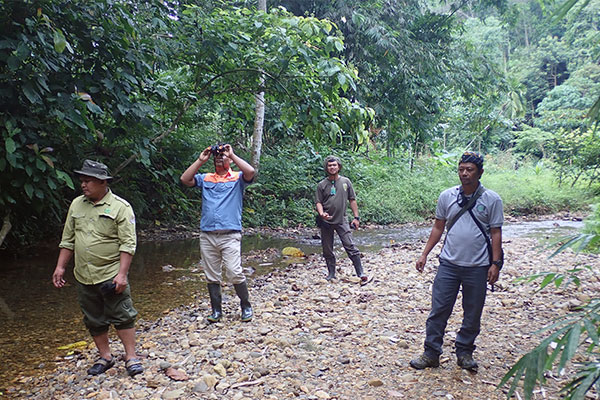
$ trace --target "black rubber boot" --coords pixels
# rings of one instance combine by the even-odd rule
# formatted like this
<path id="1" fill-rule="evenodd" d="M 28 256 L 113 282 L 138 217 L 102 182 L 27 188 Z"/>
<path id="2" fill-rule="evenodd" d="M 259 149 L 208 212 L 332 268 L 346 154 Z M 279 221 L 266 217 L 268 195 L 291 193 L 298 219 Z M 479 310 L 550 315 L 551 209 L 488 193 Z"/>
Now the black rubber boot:
<path id="1" fill-rule="evenodd" d="M 208 283 L 207 285 L 210 297 L 211 306 L 212 310 L 212 314 L 206 318 L 211 323 L 219 322 L 222 316 L 222 306 L 221 287 L 220 283 Z"/>
<path id="2" fill-rule="evenodd" d="M 246 281 L 238 284 L 233 284 L 237 295 L 240 299 L 241 309 L 241 322 L 248 322 L 252 320 L 253 315 L 253 311 L 251 305 L 249 301 L 249 295 Z"/>
<path id="3" fill-rule="evenodd" d="M 328 262 L 326 261 L 328 272 L 328 274 L 326 278 L 329 281 L 335 279 L 336 268 L 335 263 L 336 262 Z"/>
<path id="4" fill-rule="evenodd" d="M 362 264 L 361 260 L 360 255 L 355 255 L 351 257 L 350 258 L 354 266 L 356 274 L 359 277 L 363 277 L 364 275 Z"/>

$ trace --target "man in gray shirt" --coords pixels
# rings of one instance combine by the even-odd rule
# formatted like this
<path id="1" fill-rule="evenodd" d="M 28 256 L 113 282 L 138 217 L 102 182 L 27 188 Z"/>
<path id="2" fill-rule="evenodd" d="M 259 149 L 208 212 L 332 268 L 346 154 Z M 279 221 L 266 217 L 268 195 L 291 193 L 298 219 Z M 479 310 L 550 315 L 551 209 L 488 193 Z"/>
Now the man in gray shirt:
<path id="1" fill-rule="evenodd" d="M 337 232 L 342 244 L 354 266 L 356 274 L 361 280 L 361 284 L 366 284 L 369 278 L 364 274 L 359 251 L 353 242 L 352 234 L 346 216 L 348 201 L 354 217 L 351 223 L 354 228 L 358 230 L 359 224 L 358 208 L 354 191 L 351 181 L 346 177 L 339 175 L 342 165 L 339 157 L 328 156 L 323 165 L 328 176 L 319 183 L 316 190 L 316 209 L 319 215 L 317 220 L 321 230 L 321 237 L 323 252 L 328 271 L 327 280 L 335 279 L 335 272 L 336 260 L 333 250 L 334 237 L 332 233 Z"/>
<path id="2" fill-rule="evenodd" d="M 487 282 L 493 285 L 497 280 L 502 263 L 502 236 L 501 229 L 503 222 L 502 200 L 499 195 L 480 184 L 480 179 L 483 173 L 483 159 L 478 153 L 466 152 L 460 158 L 458 172 L 461 185 L 443 191 L 438 200 L 434 225 L 422 254 L 416 263 L 416 268 L 420 273 L 424 269 L 428 255 L 439 241 L 446 227 L 447 233 L 439 259 L 440 263 L 434 282 L 432 292 L 432 308 L 426 323 L 426 337 L 424 347 L 424 353 L 410 362 L 412 368 L 421 369 L 439 366 L 439 357 L 442 352 L 443 337 L 448 320 L 452 312 L 460 287 L 462 286 L 463 321 L 455 342 L 457 362 L 460 367 L 474 372 L 479 368 L 472 355 L 475 348 L 474 342 L 480 331 L 480 321 L 486 295 Z"/>

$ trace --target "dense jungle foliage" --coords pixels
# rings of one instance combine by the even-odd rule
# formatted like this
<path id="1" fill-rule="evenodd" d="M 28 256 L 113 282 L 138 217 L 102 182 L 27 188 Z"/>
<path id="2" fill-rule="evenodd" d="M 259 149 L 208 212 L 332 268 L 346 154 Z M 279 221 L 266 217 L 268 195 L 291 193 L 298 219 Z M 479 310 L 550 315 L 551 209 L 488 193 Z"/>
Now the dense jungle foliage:
<path id="1" fill-rule="evenodd" d="M 359 205 L 365 222 L 385 224 L 431 217 L 439 190 L 456 182 L 454 171 L 457 155 L 466 148 L 485 152 L 490 162 L 483 182 L 501 191 L 509 211 L 518 214 L 584 207 L 597 190 L 600 143 L 593 123 L 600 93 L 598 0 L 569 10 L 564 19 L 555 18 L 562 4 L 549 1 L 514 1 L 496 0 L 451 2 L 421 1 L 268 1 L 267 12 L 259 11 L 254 1 L 178 1 L 92 0 L 84 2 L 57 0 L 10 0 L 0 3 L 0 189 L 1 247 L 10 249 L 58 234 L 70 200 L 79 193 L 73 172 L 86 157 L 107 163 L 116 177 L 112 188 L 132 203 L 141 226 L 182 223 L 193 226 L 199 215 L 200 194 L 179 185 L 179 175 L 205 147 L 219 141 L 232 143 L 236 152 L 248 161 L 258 146 L 262 151 L 258 178 L 247 192 L 244 213 L 245 226 L 313 224 L 313 188 L 323 175 L 322 160 L 329 153 L 340 155 L 359 192 Z M 256 93 L 265 91 L 264 131 L 259 142 L 254 135 Z M 521 178 L 529 181 L 526 185 L 505 184 Z"/>

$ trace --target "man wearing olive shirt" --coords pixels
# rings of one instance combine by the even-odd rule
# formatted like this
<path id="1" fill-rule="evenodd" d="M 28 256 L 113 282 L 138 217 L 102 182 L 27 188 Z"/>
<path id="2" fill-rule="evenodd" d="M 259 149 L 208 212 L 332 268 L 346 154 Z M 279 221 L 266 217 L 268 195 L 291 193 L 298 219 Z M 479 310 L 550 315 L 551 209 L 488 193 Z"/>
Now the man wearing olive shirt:
<path id="1" fill-rule="evenodd" d="M 73 256 L 75 262 L 74 273 L 77 283 L 78 300 L 84 316 L 84 323 L 92 336 L 101 357 L 88 370 L 89 375 L 98 375 L 103 373 L 115 364 L 115 359 L 110 350 L 108 332 L 110 325 L 114 325 L 125 350 L 125 364 L 128 375 L 133 376 L 143 372 L 143 367 L 135 352 L 135 330 L 134 325 L 137 312 L 133 307 L 128 280 L 128 272 L 136 247 L 135 216 L 130 204 L 123 199 L 113 194 L 107 183 L 112 179 L 105 164 L 85 159 L 82 169 L 75 172 L 79 177 L 83 194 L 72 201 L 68 212 L 60 245 L 60 251 L 53 277 L 53 285 L 59 289 L 65 285 L 64 273 L 67 265 Z"/>
<path id="2" fill-rule="evenodd" d="M 321 230 L 321 237 L 323 253 L 328 271 L 327 280 L 331 281 L 335 279 L 336 267 L 336 258 L 334 252 L 334 231 L 338 234 L 344 248 L 355 269 L 356 274 L 360 279 L 361 285 L 367 284 L 369 280 L 368 276 L 364 274 L 360 256 L 360 252 L 354 244 L 351 229 L 346 216 L 348 203 L 354 216 L 351 224 L 354 229 L 359 229 L 359 222 L 358 207 L 354 190 L 351 181 L 347 178 L 339 174 L 342 168 L 341 160 L 334 156 L 329 156 L 325 159 L 324 168 L 327 178 L 323 179 L 317 186 L 315 197 L 316 199 L 317 223 Z"/>

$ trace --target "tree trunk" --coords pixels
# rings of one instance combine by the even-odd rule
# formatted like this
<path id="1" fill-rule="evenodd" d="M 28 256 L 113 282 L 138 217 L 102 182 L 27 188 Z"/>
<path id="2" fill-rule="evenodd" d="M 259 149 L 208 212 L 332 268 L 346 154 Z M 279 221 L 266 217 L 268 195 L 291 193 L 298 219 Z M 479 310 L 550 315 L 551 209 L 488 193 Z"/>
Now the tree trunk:
<path id="1" fill-rule="evenodd" d="M 11 229 L 12 225 L 10 221 L 10 213 L 8 213 L 4 218 L 2 227 L 0 230 L 0 247 Z"/>
<path id="2" fill-rule="evenodd" d="M 264 75 L 261 75 L 259 82 L 259 91 L 255 96 L 255 117 L 252 141 L 252 147 L 251 164 L 255 169 L 258 174 L 263 139 L 264 119 L 265 112 L 264 91 L 264 84 L 265 82 Z M 267 11 L 266 4 L 266 0 L 258 0 L 258 10 L 265 12 Z"/>

